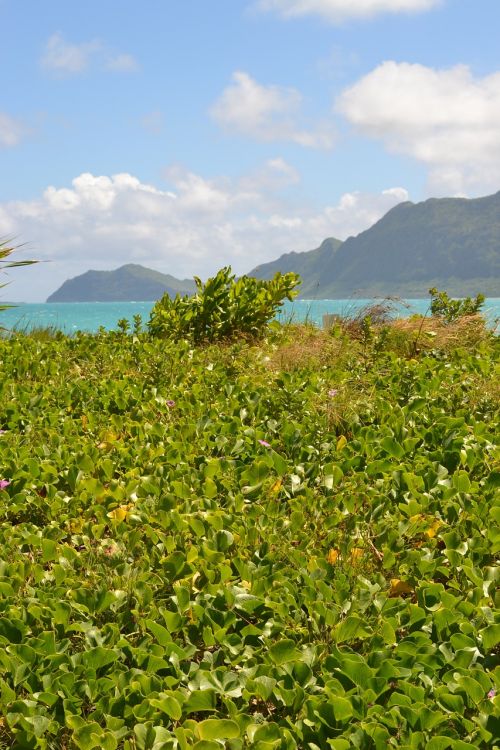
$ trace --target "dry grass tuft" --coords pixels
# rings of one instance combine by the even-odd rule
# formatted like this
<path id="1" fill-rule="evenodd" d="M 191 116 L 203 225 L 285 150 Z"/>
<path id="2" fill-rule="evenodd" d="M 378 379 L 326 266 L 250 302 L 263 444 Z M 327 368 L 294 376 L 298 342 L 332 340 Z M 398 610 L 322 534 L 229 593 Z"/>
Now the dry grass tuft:
<path id="1" fill-rule="evenodd" d="M 275 371 L 293 371 L 299 369 L 319 368 L 333 363 L 341 358 L 346 343 L 338 338 L 334 338 L 327 332 L 310 325 L 290 325 L 283 339 L 269 355 L 268 366 Z"/>
<path id="2" fill-rule="evenodd" d="M 464 316 L 451 323 L 446 323 L 442 318 L 436 317 L 413 316 L 409 318 L 395 320 L 390 324 L 393 331 L 400 336 L 404 337 L 413 347 L 415 353 L 436 349 L 447 351 L 461 347 L 471 349 L 490 338 L 493 332 L 486 327 L 485 319 L 479 314 Z"/>

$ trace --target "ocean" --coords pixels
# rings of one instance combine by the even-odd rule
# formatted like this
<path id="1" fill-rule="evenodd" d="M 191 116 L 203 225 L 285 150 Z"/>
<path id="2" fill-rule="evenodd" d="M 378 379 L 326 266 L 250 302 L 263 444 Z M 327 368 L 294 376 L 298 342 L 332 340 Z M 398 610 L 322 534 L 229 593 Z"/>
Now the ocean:
<path id="1" fill-rule="evenodd" d="M 146 324 L 154 302 L 122 302 L 82 303 L 24 303 L 0 312 L 0 326 L 8 330 L 27 331 L 34 328 L 47 327 L 59 330 L 67 334 L 72 334 L 78 331 L 95 332 L 101 327 L 107 330 L 116 329 L 118 320 L 125 318 L 132 323 L 134 315 L 139 314 Z M 307 320 L 321 326 L 323 315 L 327 313 L 345 315 L 351 315 L 373 301 L 364 299 L 343 299 L 341 300 L 296 300 L 291 303 L 286 302 L 278 318 L 287 321 L 302 322 Z M 413 313 L 424 314 L 429 311 L 429 299 L 411 299 L 398 303 L 395 313 L 403 317 Z M 500 317 L 500 298 L 490 298 L 485 302 L 484 313 L 491 324 Z"/>

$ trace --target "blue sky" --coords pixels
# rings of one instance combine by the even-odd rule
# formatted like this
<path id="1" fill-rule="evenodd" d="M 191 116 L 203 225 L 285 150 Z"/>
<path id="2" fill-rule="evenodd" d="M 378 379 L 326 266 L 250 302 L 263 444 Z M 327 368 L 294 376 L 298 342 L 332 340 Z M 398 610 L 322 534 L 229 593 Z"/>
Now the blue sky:
<path id="1" fill-rule="evenodd" d="M 447 195 L 479 196 L 500 190 L 500 54 L 497 31 L 500 27 L 499 0 L 162 0 L 87 0 L 83 2 L 0 0 L 0 235 L 27 244 L 26 254 L 48 262 L 10 273 L 11 285 L 2 296 L 29 301 L 44 300 L 61 282 L 90 268 L 109 269 L 133 261 L 179 276 L 209 275 L 228 262 L 239 274 L 284 252 L 315 248 L 326 236 L 346 237 L 366 229 L 398 202 Z"/>

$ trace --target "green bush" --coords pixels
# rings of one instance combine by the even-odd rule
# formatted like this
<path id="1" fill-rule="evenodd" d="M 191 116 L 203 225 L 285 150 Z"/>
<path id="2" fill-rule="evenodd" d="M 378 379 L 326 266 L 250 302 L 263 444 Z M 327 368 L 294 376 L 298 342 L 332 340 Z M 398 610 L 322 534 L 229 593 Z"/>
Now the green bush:
<path id="1" fill-rule="evenodd" d="M 297 293 L 296 288 L 300 280 L 298 275 L 293 273 L 282 274 L 278 273 L 270 280 L 260 280 L 245 276 L 236 279 L 229 267 L 225 267 L 204 284 L 195 276 L 197 291 L 193 296 L 177 296 L 173 299 L 166 294 L 154 305 L 148 325 L 148 332 L 155 337 L 177 337 L 188 338 L 195 343 L 228 340 L 241 335 L 245 335 L 257 338 L 264 334 L 268 324 L 274 317 L 282 305 L 285 299 L 292 300 Z"/>
<path id="2" fill-rule="evenodd" d="M 485 301 L 485 295 L 479 294 L 474 298 L 469 297 L 462 299 L 451 299 L 445 291 L 440 291 L 434 287 L 429 290 L 431 297 L 431 303 L 430 307 L 432 316 L 443 318 L 447 323 L 451 323 L 462 317 L 478 313 Z"/>

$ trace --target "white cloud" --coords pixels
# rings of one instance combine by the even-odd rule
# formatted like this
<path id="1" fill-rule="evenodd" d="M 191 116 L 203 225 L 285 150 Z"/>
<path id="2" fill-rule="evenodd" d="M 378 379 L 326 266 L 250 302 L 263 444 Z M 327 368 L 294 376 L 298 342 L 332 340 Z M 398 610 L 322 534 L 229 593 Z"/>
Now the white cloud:
<path id="1" fill-rule="evenodd" d="M 8 290 L 13 299 L 44 299 L 67 278 L 82 273 L 90 268 L 114 268 L 128 262 L 137 262 L 180 277 L 207 276 L 229 263 L 237 273 L 247 272 L 260 263 L 275 259 L 284 252 L 314 248 L 327 236 L 346 237 L 367 228 L 398 202 L 408 199 L 406 191 L 398 187 L 378 194 L 347 193 L 337 204 L 314 209 L 283 198 L 282 189 L 297 182 L 298 176 L 295 170 L 280 157 L 269 161 L 250 175 L 234 180 L 228 178 L 208 179 L 178 167 L 167 170 L 172 190 L 165 190 L 143 183 L 133 175 L 95 176 L 86 172 L 75 178 L 70 186 L 57 188 L 50 185 L 37 200 L 0 203 L 0 235 L 16 236 L 20 242 L 28 242 L 30 256 L 53 262 L 40 265 L 31 273 L 33 288 L 29 289 L 30 273 L 24 272 L 17 292 L 14 284 Z"/>
<path id="2" fill-rule="evenodd" d="M 481 78 L 474 78 L 468 66 L 458 66 L 444 70 L 437 70 L 416 64 L 389 62 L 382 64 L 343 92 L 337 102 L 337 109 L 364 134 L 382 141 L 389 151 L 411 156 L 428 167 L 432 189 L 436 191 L 461 193 L 469 187 L 480 191 L 497 190 L 500 186 L 500 72 Z"/>
<path id="3" fill-rule="evenodd" d="M 367 18 L 383 13 L 393 13 L 425 11 L 438 6 L 443 0 L 257 0 L 256 7 L 264 11 L 276 11 L 286 18 L 310 15 L 317 15 L 332 23 L 339 23 L 347 20 Z"/>
<path id="4" fill-rule="evenodd" d="M 82 73 L 93 65 L 100 68 L 116 72 L 132 72 L 138 69 L 138 63 L 132 55 L 126 54 L 113 54 L 99 39 L 78 43 L 72 43 L 66 40 L 60 32 L 56 32 L 48 39 L 43 56 L 40 61 L 43 67 L 59 75 L 73 75 Z"/>
<path id="5" fill-rule="evenodd" d="M 0 112 L 0 148 L 7 148 L 16 146 L 22 139 L 26 135 L 28 131 L 24 123 L 19 120 L 12 117 L 6 113 Z"/>
<path id="6" fill-rule="evenodd" d="M 118 54 L 118 55 L 111 57 L 106 64 L 106 68 L 111 71 L 118 72 L 134 72 L 138 70 L 139 66 L 137 61 L 131 54 Z"/>
<path id="7" fill-rule="evenodd" d="M 226 88 L 210 110 L 211 115 L 216 122 L 230 132 L 234 132 L 262 142 L 281 141 L 290 141 L 305 147 L 330 149 L 333 145 L 334 139 L 332 128 L 323 126 L 313 129 L 302 129 L 299 124 L 301 114 L 302 96 L 296 89 L 272 85 L 265 86 L 260 84 L 245 72 L 237 71 L 232 76 L 233 82 Z"/>
<path id="8" fill-rule="evenodd" d="M 55 33 L 48 40 L 46 45 L 45 52 L 41 60 L 43 67 L 59 73 L 68 74 L 73 74 L 80 73 L 87 69 L 94 54 L 101 49 L 101 43 L 97 40 L 75 44 L 66 41 L 61 33 Z"/>

